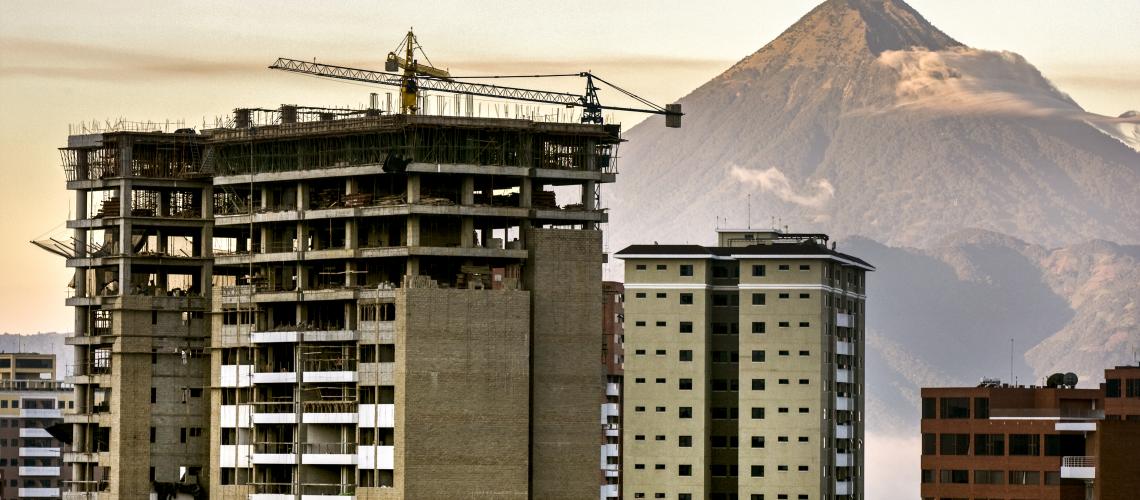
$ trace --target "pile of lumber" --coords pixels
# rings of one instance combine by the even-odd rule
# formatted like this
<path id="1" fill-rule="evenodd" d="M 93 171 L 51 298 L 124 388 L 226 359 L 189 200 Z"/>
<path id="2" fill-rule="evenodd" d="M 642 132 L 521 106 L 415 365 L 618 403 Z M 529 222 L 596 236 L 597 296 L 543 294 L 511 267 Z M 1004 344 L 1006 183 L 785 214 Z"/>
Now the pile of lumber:
<path id="1" fill-rule="evenodd" d="M 539 192 L 535 192 L 532 197 L 532 204 L 534 208 L 558 208 L 556 201 L 556 197 L 554 191 L 541 191 Z"/>

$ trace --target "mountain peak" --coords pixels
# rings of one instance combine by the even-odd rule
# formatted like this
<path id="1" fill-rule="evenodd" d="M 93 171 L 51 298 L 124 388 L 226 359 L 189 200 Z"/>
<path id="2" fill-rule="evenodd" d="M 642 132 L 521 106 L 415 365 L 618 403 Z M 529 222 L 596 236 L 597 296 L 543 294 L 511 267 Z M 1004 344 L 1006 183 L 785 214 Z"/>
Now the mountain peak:
<path id="1" fill-rule="evenodd" d="M 820 7 L 827 8 L 844 8 L 856 11 L 865 25 L 865 41 L 867 48 L 876 55 L 889 50 L 903 50 L 915 47 L 925 48 L 929 50 L 941 50 L 962 45 L 927 21 L 923 16 L 902 0 L 830 0 Z"/>

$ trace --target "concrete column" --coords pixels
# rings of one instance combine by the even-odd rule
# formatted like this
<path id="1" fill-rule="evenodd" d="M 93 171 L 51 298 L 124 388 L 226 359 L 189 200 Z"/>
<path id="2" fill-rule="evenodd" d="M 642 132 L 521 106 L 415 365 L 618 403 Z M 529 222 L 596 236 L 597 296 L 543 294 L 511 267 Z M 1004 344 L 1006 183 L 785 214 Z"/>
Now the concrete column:
<path id="1" fill-rule="evenodd" d="M 268 227 L 262 226 L 258 228 L 259 233 L 260 249 L 260 253 L 268 253 L 270 250 L 271 235 Z"/>
<path id="2" fill-rule="evenodd" d="M 466 248 L 474 247 L 474 219 L 471 215 L 462 217 L 461 238 L 461 247 Z"/>
<path id="3" fill-rule="evenodd" d="M 298 182 L 296 188 L 296 209 L 299 211 L 303 211 L 309 208 L 309 200 L 310 190 L 308 184 L 304 182 Z"/>
<path id="4" fill-rule="evenodd" d="M 261 208 L 266 211 L 271 205 L 272 200 L 270 199 L 271 195 L 271 191 L 267 186 L 263 185 L 261 188 Z"/>
<path id="5" fill-rule="evenodd" d="M 355 218 L 345 219 L 345 238 L 344 249 L 354 249 L 358 247 L 357 242 L 357 230 L 358 224 Z M 357 178 L 353 177 L 348 177 L 345 182 L 345 189 L 346 195 L 359 194 L 359 182 Z"/>
<path id="6" fill-rule="evenodd" d="M 520 194 L 520 207 L 525 208 L 532 208 L 533 180 L 529 177 L 525 177 L 521 179 Z"/>
<path id="7" fill-rule="evenodd" d="M 474 194 L 475 180 L 473 175 L 467 175 L 463 177 L 460 196 L 460 204 L 462 205 L 469 206 L 474 204 Z"/>
<path id="8" fill-rule="evenodd" d="M 407 218 L 406 228 L 407 232 L 406 241 L 406 246 L 412 247 L 416 246 L 420 246 L 420 219 L 418 215 L 409 215 Z"/>
<path id="9" fill-rule="evenodd" d="M 421 180 L 419 174 L 412 173 L 408 174 L 407 191 L 407 203 L 411 204 L 418 203 L 421 197 Z"/>
<path id="10" fill-rule="evenodd" d="M 346 286 L 356 286 L 357 281 L 355 272 L 357 269 L 356 261 L 350 259 L 346 264 L 345 269 L 346 273 L 345 278 L 345 282 Z"/>
<path id="11" fill-rule="evenodd" d="M 581 202 L 586 211 L 592 211 L 596 209 L 596 181 L 586 181 L 582 186 L 582 200 Z M 592 222 L 583 223 L 583 229 L 589 230 L 596 229 L 596 224 Z"/>
<path id="12" fill-rule="evenodd" d="M 121 295 L 128 291 L 130 286 L 131 266 L 130 257 L 132 253 L 132 225 L 129 218 L 133 207 L 131 198 L 132 182 L 128 179 L 123 179 L 120 188 L 120 214 L 119 239 L 119 253 L 124 257 L 119 268 L 118 287 Z"/>

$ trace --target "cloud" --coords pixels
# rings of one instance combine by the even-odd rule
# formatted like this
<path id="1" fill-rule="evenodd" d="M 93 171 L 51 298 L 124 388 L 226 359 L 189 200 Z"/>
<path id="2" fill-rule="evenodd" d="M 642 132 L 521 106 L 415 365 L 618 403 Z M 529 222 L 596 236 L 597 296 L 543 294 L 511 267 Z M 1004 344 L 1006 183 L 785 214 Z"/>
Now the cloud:
<path id="1" fill-rule="evenodd" d="M 774 166 L 765 170 L 748 169 L 733 164 L 730 170 L 730 175 L 739 181 L 754 185 L 762 191 L 773 193 L 783 201 L 810 208 L 823 209 L 834 196 L 835 189 L 828 180 L 822 179 L 809 183 L 805 192 L 798 192 L 786 175 Z"/>
<path id="2" fill-rule="evenodd" d="M 236 60 L 213 60 L 205 55 L 201 57 L 182 57 L 114 47 L 22 38 L 1 38 L 0 48 L 7 56 L 0 60 L 0 77 L 35 77 L 106 81 L 129 81 L 144 78 L 209 78 L 250 73 L 253 69 L 261 69 L 272 61 Z"/>

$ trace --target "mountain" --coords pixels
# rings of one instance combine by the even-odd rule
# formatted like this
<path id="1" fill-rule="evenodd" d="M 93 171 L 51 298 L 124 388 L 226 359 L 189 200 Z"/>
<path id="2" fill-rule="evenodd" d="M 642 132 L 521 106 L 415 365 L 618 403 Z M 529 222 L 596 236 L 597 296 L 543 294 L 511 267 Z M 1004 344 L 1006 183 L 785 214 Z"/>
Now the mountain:
<path id="1" fill-rule="evenodd" d="M 1101 381 L 1104 367 L 1136 363 L 1140 340 L 1140 246 L 1125 246 L 1103 241 L 1093 241 L 1051 249 L 987 230 L 963 230 L 947 236 L 928 249 L 890 247 L 866 238 L 849 238 L 842 243 L 846 251 L 880 265 L 868 278 L 869 297 L 867 351 L 869 427 L 878 431 L 906 429 L 918 424 L 918 390 L 922 386 L 975 384 L 981 377 L 1017 378 L 1020 383 L 1039 383 L 1052 372 L 1075 372 L 1087 387 Z"/>
<path id="2" fill-rule="evenodd" d="M 1097 239 L 1140 244 L 1140 153 L 1127 144 L 1136 142 L 1140 119 L 1134 112 L 1111 118 L 1089 113 L 1056 88 L 1025 59 L 1013 53 L 970 49 L 939 30 L 900 0 L 830 0 L 815 8 L 773 41 L 680 100 L 686 113 L 682 129 L 666 129 L 658 116 L 630 129 L 620 152 L 620 182 L 604 194 L 612 213 L 612 248 L 662 238 L 666 228 L 691 227 L 680 239 L 710 241 L 711 222 L 727 218 L 730 225 L 767 224 L 776 216 L 794 229 L 824 230 L 838 237 L 861 234 L 891 245 L 923 247 L 935 243 L 942 235 L 967 227 L 984 228 L 1052 247 Z"/>

